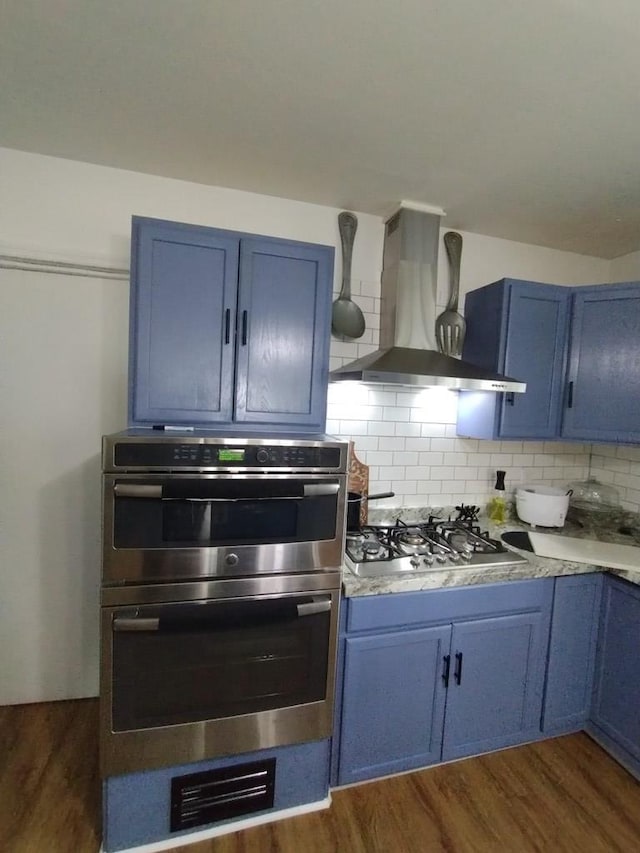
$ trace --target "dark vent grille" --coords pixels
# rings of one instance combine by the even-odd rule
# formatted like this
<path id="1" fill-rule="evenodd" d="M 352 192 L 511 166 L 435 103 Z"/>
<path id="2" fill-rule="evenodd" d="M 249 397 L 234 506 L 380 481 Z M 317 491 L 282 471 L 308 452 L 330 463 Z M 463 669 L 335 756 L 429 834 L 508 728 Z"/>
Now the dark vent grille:
<path id="1" fill-rule="evenodd" d="M 273 807 L 274 797 L 276 758 L 238 765 L 227 768 L 186 775 L 173 778 L 171 782 L 171 803 L 170 826 L 171 832 L 188 829 L 218 821 L 256 812 Z"/>

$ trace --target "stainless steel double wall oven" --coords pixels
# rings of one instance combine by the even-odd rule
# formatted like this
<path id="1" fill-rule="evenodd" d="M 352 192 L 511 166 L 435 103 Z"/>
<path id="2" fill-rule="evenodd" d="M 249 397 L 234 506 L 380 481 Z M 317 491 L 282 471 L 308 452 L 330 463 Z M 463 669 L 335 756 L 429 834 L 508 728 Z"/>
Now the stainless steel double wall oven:
<path id="1" fill-rule="evenodd" d="M 101 642 L 101 770 L 107 776 L 327 737 L 331 734 L 341 561 L 345 529 L 347 444 L 323 437 L 275 438 L 218 437 L 193 433 L 163 434 L 133 431 L 103 438 L 103 572 Z"/>

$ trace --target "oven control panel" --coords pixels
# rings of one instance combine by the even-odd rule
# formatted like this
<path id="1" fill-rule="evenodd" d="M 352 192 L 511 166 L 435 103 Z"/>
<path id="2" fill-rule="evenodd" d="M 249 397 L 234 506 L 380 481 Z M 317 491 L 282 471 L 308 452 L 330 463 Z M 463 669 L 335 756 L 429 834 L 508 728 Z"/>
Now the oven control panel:
<path id="1" fill-rule="evenodd" d="M 113 466 L 117 469 L 163 469 L 192 468 L 217 470 L 234 469 L 326 469 L 334 471 L 345 466 L 340 446 L 266 445 L 182 442 L 176 441 L 132 442 L 123 441 L 113 444 Z M 105 470 L 111 467 L 106 459 Z"/>

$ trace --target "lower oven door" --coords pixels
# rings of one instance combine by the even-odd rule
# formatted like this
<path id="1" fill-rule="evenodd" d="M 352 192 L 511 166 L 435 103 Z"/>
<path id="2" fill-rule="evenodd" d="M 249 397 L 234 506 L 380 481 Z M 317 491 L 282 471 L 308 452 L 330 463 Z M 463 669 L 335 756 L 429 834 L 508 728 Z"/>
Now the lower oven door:
<path id="1" fill-rule="evenodd" d="M 328 737 L 332 728 L 334 678 L 339 591 L 225 600 L 208 600 L 107 608 L 103 609 L 102 636 L 103 656 L 101 764 L 105 776 Z"/>

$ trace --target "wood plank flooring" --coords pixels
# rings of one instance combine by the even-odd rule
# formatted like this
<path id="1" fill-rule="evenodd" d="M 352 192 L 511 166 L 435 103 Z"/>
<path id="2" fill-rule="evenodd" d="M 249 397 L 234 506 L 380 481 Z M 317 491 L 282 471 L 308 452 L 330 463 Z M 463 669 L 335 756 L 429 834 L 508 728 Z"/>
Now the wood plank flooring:
<path id="1" fill-rule="evenodd" d="M 584 734 L 576 734 L 333 792 L 332 809 L 231 834 L 206 842 L 174 847 L 176 853 L 455 853 L 640 853 L 640 785 Z M 100 787 L 97 765 L 97 700 L 74 701 L 0 708 L 0 853 L 97 853 L 100 847 Z"/>

